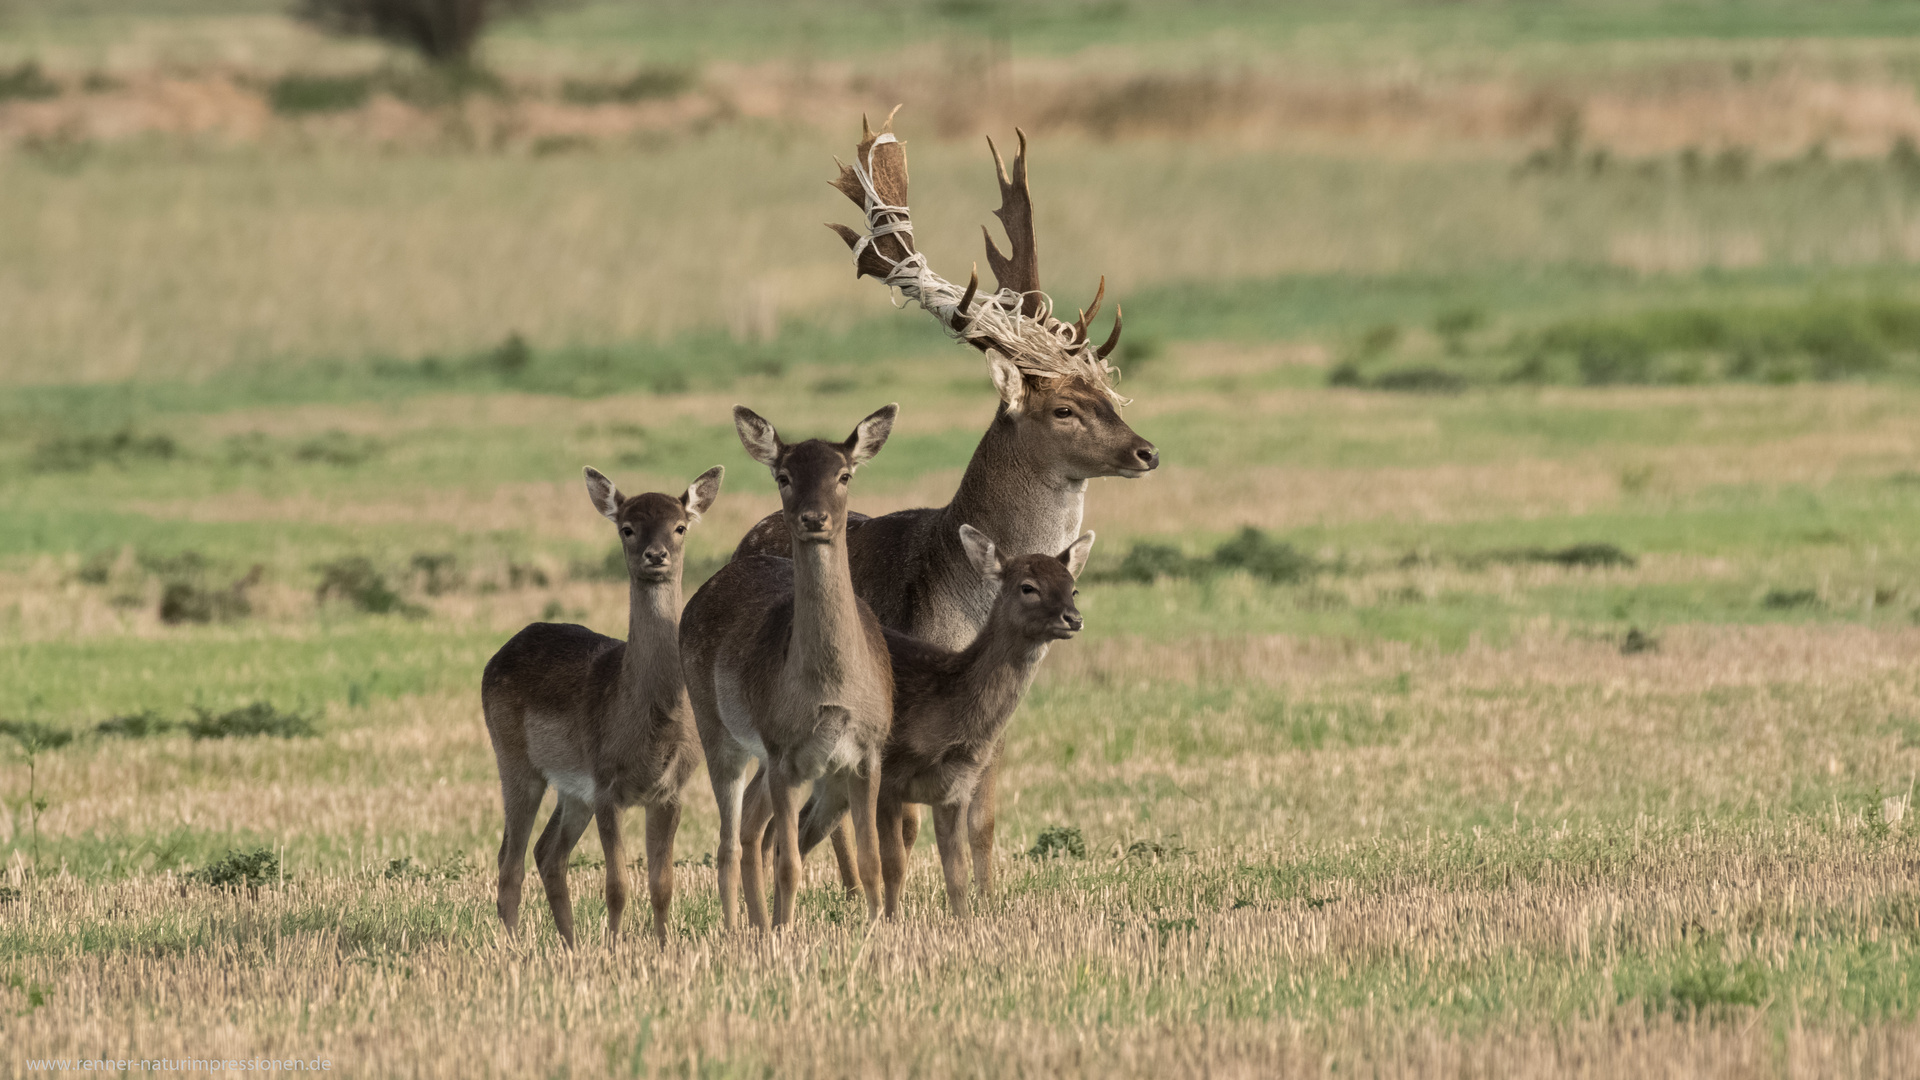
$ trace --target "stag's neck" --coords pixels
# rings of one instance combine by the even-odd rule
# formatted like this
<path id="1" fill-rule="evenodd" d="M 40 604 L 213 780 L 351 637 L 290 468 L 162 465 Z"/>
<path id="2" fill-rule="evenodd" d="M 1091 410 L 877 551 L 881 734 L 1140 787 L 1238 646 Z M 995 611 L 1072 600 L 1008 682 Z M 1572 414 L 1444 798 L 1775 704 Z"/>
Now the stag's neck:
<path id="1" fill-rule="evenodd" d="M 964 741 L 975 746 L 984 746 L 998 739 L 1024 695 L 1048 649 L 1048 642 L 1034 642 L 995 632 L 996 627 L 989 625 L 960 656 L 962 701 L 968 702 L 965 710 L 956 717 Z"/>
<path id="2" fill-rule="evenodd" d="M 788 667 L 807 680 L 823 685 L 841 682 L 852 676 L 851 668 L 864 634 L 851 577 L 844 531 L 828 543 L 792 542 L 795 589 L 791 636 L 788 654 Z"/>
<path id="3" fill-rule="evenodd" d="M 1019 445 L 1017 423 L 1002 406 L 974 453 L 953 499 L 943 511 L 947 533 L 955 533 L 961 523 L 971 525 L 991 538 L 1004 557 L 1040 553 L 1054 554 L 1065 549 L 1079 534 L 1084 512 L 1087 480 L 1071 478 L 1037 460 Z"/>
<path id="4" fill-rule="evenodd" d="M 669 582 L 659 583 L 630 582 L 629 632 L 621 664 L 621 695 L 630 706 L 642 707 L 656 704 L 677 705 L 681 697 L 682 679 L 678 642 L 678 625 L 681 606 L 681 583 L 677 576 Z"/>

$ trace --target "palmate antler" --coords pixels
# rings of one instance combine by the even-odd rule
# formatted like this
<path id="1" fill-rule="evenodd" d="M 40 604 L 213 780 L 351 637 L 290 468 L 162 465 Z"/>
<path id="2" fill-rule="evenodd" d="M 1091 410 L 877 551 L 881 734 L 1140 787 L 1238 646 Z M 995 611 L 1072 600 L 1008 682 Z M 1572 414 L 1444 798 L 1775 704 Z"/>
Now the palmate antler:
<path id="1" fill-rule="evenodd" d="M 1072 324 L 1053 317 L 1051 300 L 1040 289 L 1023 131 L 1011 174 L 989 138 L 1003 199 L 996 213 L 1008 235 L 1012 254 L 1003 255 L 988 232 L 985 238 L 987 259 L 999 286 L 993 294 L 979 295 L 977 266 L 964 291 L 932 271 L 924 255 L 915 251 L 907 202 L 908 176 L 904 147 L 891 130 L 892 113 L 876 134 L 863 116 L 863 136 L 851 165 L 841 163 L 834 186 L 864 210 L 865 234 L 843 225 L 829 225 L 852 249 L 858 276 L 874 276 L 933 314 L 948 334 L 979 349 L 996 351 L 1031 376 L 1046 379 L 1072 375 L 1091 381 L 1121 405 L 1127 403 L 1113 387 L 1120 373 L 1106 361 L 1119 343 L 1122 323 L 1118 307 L 1111 334 L 1102 345 L 1091 346 L 1088 330 L 1104 296 L 1104 276 L 1091 306 Z"/>

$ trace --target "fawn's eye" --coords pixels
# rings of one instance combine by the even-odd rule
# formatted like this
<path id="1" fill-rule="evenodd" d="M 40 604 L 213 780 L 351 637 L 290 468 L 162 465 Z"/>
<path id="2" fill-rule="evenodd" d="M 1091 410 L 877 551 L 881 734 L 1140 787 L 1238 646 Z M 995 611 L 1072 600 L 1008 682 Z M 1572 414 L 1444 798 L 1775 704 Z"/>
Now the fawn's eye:
<path id="1" fill-rule="evenodd" d="M 631 526 L 622 526 L 620 531 L 622 536 L 630 538 L 634 535 L 634 531 Z"/>
<path id="2" fill-rule="evenodd" d="M 1069 418 L 1073 416 L 1073 411 L 1070 407 L 1060 406 L 1053 409 L 1053 415 L 1058 418 Z"/>
<path id="3" fill-rule="evenodd" d="M 1021 591 L 1023 595 L 1035 595 L 1038 591 L 1031 583 L 1023 583 L 1021 587 Z"/>
<path id="4" fill-rule="evenodd" d="M 783 487 L 790 486 L 791 480 L 790 475 L 782 473 L 776 475 L 776 480 L 779 485 Z"/>
<path id="5" fill-rule="evenodd" d="M 676 534 L 684 534 L 686 531 L 686 527 L 684 524 L 679 526 L 675 529 Z"/>
<path id="6" fill-rule="evenodd" d="M 1078 590 L 1074 589 L 1070 594 L 1074 597 L 1078 597 Z"/>
<path id="7" fill-rule="evenodd" d="M 839 477 L 839 483 L 844 485 L 850 483 L 851 473 L 842 473 Z"/>

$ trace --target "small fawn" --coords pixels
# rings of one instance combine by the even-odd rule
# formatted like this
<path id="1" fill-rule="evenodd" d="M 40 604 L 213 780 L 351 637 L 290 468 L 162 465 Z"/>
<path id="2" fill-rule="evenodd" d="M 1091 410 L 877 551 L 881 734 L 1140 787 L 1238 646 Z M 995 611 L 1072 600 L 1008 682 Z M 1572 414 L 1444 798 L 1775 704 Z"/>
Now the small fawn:
<path id="1" fill-rule="evenodd" d="M 797 830 L 800 785 L 833 791 L 853 812 L 859 878 L 872 918 L 879 906 L 879 857 L 873 818 L 881 755 L 892 715 L 892 677 L 880 623 L 853 591 L 846 544 L 848 491 L 854 470 L 878 453 L 889 434 L 898 407 L 890 404 L 865 418 L 845 441 L 782 442 L 773 425 L 747 408 L 735 406 L 736 429 L 747 453 L 774 473 L 790 538 L 787 558 L 764 555 L 735 558 L 704 584 L 687 605 L 681 624 L 682 662 L 721 821 L 716 864 L 725 927 L 737 924 L 737 883 L 745 885 L 749 918 L 757 928 L 769 926 L 760 879 L 761 838 L 771 818 L 779 846 L 772 927 L 790 922 L 801 869 Z M 757 759 L 763 766 L 754 801 L 743 806 L 747 768 Z"/>
<path id="2" fill-rule="evenodd" d="M 968 917 L 968 814 L 984 771 L 991 763 L 1007 725 L 1053 641 L 1069 639 L 1084 626 L 1075 601 L 1075 581 L 1086 564 L 1095 536 L 1088 531 L 1057 556 L 1038 554 L 1001 559 L 992 540 L 967 524 L 959 527 L 960 540 L 975 570 L 999 588 L 984 627 L 966 650 L 953 651 L 889 629 L 885 632 L 894 679 L 894 722 L 883 753 L 876 812 L 887 917 L 896 917 L 908 851 L 902 829 L 906 804 L 930 804 L 949 903 L 956 917 Z M 836 827 L 846 804 L 829 789 L 808 802 L 802 824 L 802 851 L 810 849 Z"/>
<path id="3" fill-rule="evenodd" d="M 597 819 L 605 861 L 609 937 L 617 939 L 627 896 L 619 814 L 635 804 L 646 805 L 646 864 L 655 935 L 664 945 L 673 885 L 672 853 L 680 816 L 682 789 L 699 764 L 698 740 L 681 672 L 678 638 L 685 533 L 716 499 L 724 470 L 719 465 L 704 473 L 679 498 L 655 492 L 627 498 L 600 471 L 585 468 L 586 487 L 595 508 L 618 526 L 630 580 L 630 627 L 625 643 L 572 624 L 534 623 L 517 633 L 487 664 L 482 681 L 482 704 L 500 774 L 505 810 L 504 834 L 499 854 L 498 914 L 510 932 L 517 927 L 528 837 L 548 785 L 558 790 L 558 802 L 535 846 L 535 859 L 560 936 L 571 948 L 575 932 L 566 876 L 568 859 L 590 818 Z"/>

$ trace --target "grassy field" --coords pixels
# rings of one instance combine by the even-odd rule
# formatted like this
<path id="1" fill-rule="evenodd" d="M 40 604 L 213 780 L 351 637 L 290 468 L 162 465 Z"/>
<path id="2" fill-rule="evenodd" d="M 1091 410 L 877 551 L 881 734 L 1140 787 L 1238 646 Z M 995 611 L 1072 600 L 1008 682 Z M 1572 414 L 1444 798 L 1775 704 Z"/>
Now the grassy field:
<path id="1" fill-rule="evenodd" d="M 1897 5 L 1735 3 L 1242 5 L 1045 3 L 1011 27 L 997 4 L 585 4 L 492 39 L 498 94 L 431 102 L 401 58 L 292 31 L 269 2 L 0 2 L 0 956 L 0 1074 L 49 1058 L 327 1058 L 342 1073 L 423 1076 L 1908 1076 L 1920 1067 L 1920 847 L 1910 807 L 1920 766 L 1920 190 L 1917 27 Z M 1167 463 L 1146 480 L 1094 482 L 1086 520 L 1101 536 L 1080 597 L 1088 631 L 1053 650 L 1010 732 L 997 865 L 1004 887 L 964 926 L 946 916 L 930 842 L 917 850 L 902 922 L 869 927 L 815 860 L 795 928 L 775 938 L 719 931 L 705 776 L 689 787 L 670 944 L 602 941 L 598 840 L 575 852 L 579 951 L 564 952 L 538 899 L 517 938 L 500 933 L 490 899 L 500 800 L 476 693 L 485 658 L 528 620 L 565 619 L 619 634 L 627 595 L 578 469 L 592 463 L 629 490 L 673 490 L 720 462 L 728 485 L 689 543 L 690 586 L 777 500 L 727 422 L 737 400 L 795 432 L 837 433 L 886 400 L 903 405 L 895 435 L 854 486 L 867 513 L 944 501 L 993 409 L 984 365 L 851 274 L 820 222 L 853 216 L 823 182 L 861 111 L 906 92 L 920 241 L 943 273 L 964 273 L 994 202 L 980 133 L 1029 124 L 1046 280 L 1061 305 L 1084 303 L 1100 273 L 1127 308 L 1126 415 Z M 700 74 L 672 100 L 588 107 L 564 84 L 692 63 Z M 367 81 L 336 111 L 276 112 L 275 86 L 323 70 Z M 955 106 L 967 59 L 1002 52 L 1009 80 L 978 112 Z M 1115 99 L 1140 107 L 1146 127 L 1101 121 Z M 767 87 L 793 89 L 791 111 L 760 109 Z"/>

